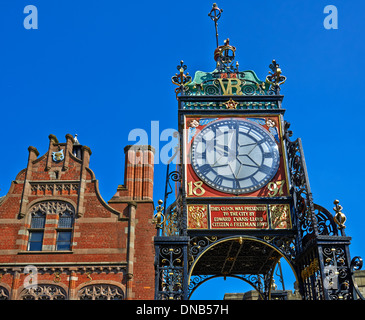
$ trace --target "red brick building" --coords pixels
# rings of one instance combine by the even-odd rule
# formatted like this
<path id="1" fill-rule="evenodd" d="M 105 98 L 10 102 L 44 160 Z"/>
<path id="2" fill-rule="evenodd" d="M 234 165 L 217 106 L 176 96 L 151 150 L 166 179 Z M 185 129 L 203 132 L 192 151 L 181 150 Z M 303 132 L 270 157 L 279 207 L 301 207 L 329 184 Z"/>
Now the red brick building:
<path id="1" fill-rule="evenodd" d="M 117 192 L 108 203 L 103 200 L 98 190 L 98 181 L 89 166 L 91 152 L 90 148 L 79 144 L 71 135 L 67 134 L 65 143 L 60 143 L 54 135 L 49 135 L 49 151 L 40 157 L 36 147 L 29 147 L 29 156 L 26 168 L 19 172 L 6 195 L 0 198 L 0 299 L 60 299 L 67 300 L 90 299 L 154 299 L 154 252 L 153 239 L 156 229 L 152 223 L 154 209 L 153 200 L 153 177 L 154 149 L 149 146 L 126 146 L 125 151 L 125 184 L 117 187 Z"/>

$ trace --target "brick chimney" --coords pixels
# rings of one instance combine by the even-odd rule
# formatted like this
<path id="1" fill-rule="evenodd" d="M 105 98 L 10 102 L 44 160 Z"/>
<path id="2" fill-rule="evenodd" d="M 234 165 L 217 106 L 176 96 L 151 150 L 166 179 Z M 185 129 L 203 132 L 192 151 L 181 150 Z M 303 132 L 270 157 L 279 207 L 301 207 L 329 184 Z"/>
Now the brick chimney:
<path id="1" fill-rule="evenodd" d="M 108 203 L 111 207 L 123 213 L 120 218 L 128 220 L 127 241 L 126 245 L 127 255 L 127 280 L 126 285 L 127 299 L 145 299 L 149 300 L 154 298 L 155 277 L 154 264 L 154 237 L 156 233 L 155 225 L 152 222 L 154 211 L 153 196 L 154 148 L 148 145 L 129 145 L 124 148 L 125 154 L 125 166 L 124 185 L 119 185 L 116 193 Z"/>
<path id="2" fill-rule="evenodd" d="M 153 185 L 154 163 L 154 147 L 147 145 L 129 145 L 124 148 L 125 154 L 125 166 L 124 185 L 119 185 L 116 193 L 112 199 L 127 200 L 139 201 L 142 200 L 148 200 L 153 201 Z"/>

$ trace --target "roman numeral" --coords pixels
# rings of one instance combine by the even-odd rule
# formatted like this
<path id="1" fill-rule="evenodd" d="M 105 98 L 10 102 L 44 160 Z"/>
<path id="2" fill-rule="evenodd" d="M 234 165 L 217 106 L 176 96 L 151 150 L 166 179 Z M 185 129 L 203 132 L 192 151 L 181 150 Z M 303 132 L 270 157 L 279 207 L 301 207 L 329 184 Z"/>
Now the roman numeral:
<path id="1" fill-rule="evenodd" d="M 200 168 L 199 166 L 199 171 L 203 174 L 205 175 L 212 170 L 211 166 L 209 164 L 206 164 L 202 165 Z"/>
<path id="2" fill-rule="evenodd" d="M 254 186 L 258 185 L 259 184 L 259 180 L 258 182 L 252 175 L 251 179 L 253 187 Z"/>
<path id="3" fill-rule="evenodd" d="M 217 175 L 213 181 L 213 183 L 219 186 L 222 184 L 224 178 L 222 176 L 218 175 Z"/>
<path id="4" fill-rule="evenodd" d="M 269 166 L 263 165 L 259 168 L 259 171 L 263 173 L 268 174 L 271 172 L 271 168 Z"/>
<path id="5" fill-rule="evenodd" d="M 236 189 L 240 189 L 240 187 L 241 189 L 240 184 L 238 180 L 233 180 L 233 188 Z"/>

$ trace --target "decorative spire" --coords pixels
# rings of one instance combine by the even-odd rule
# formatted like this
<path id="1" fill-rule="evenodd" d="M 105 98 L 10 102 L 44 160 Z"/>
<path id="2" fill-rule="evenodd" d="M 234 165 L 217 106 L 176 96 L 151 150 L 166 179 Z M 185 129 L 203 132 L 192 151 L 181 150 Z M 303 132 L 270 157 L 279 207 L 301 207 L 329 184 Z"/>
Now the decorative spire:
<path id="1" fill-rule="evenodd" d="M 217 70 L 220 72 L 238 72 L 238 67 L 239 65 L 237 61 L 235 65 L 234 64 L 234 63 L 236 47 L 230 45 L 229 42 L 229 38 L 224 41 L 224 45 L 222 46 L 218 46 L 215 50 L 214 54 L 214 58 L 217 63 Z"/>
<path id="2" fill-rule="evenodd" d="M 223 9 L 218 8 L 217 4 L 215 3 L 214 2 L 211 10 L 208 15 L 212 20 L 215 24 L 216 40 L 217 47 L 219 46 L 218 35 L 218 21 L 220 18 L 223 11 Z"/>
<path id="3" fill-rule="evenodd" d="M 279 65 L 276 61 L 277 60 L 273 60 L 269 67 L 273 72 L 272 74 L 269 70 L 269 74 L 266 78 L 266 82 L 272 85 L 272 89 L 278 94 L 280 93 L 280 85 L 281 85 L 286 81 L 286 77 L 282 75 L 281 76 L 282 71 Z"/>
<path id="4" fill-rule="evenodd" d="M 184 94 L 184 93 L 187 89 L 186 87 L 192 80 L 192 78 L 187 71 L 186 75 L 184 72 L 186 71 L 187 67 L 181 59 L 180 63 L 181 64 L 177 66 L 177 70 L 179 71 L 179 75 L 177 72 L 172 78 L 172 83 L 178 86 L 179 87 L 175 89 L 176 97 L 177 97 L 179 93 Z"/>

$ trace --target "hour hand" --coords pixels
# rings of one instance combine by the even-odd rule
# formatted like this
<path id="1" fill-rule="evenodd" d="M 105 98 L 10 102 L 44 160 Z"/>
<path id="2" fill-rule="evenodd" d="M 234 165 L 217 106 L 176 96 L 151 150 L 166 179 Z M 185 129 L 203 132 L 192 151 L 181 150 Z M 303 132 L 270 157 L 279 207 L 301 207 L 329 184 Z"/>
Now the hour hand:
<path id="1" fill-rule="evenodd" d="M 227 152 L 223 146 L 215 145 L 214 148 L 215 149 L 218 151 L 225 153 L 227 153 Z"/>

